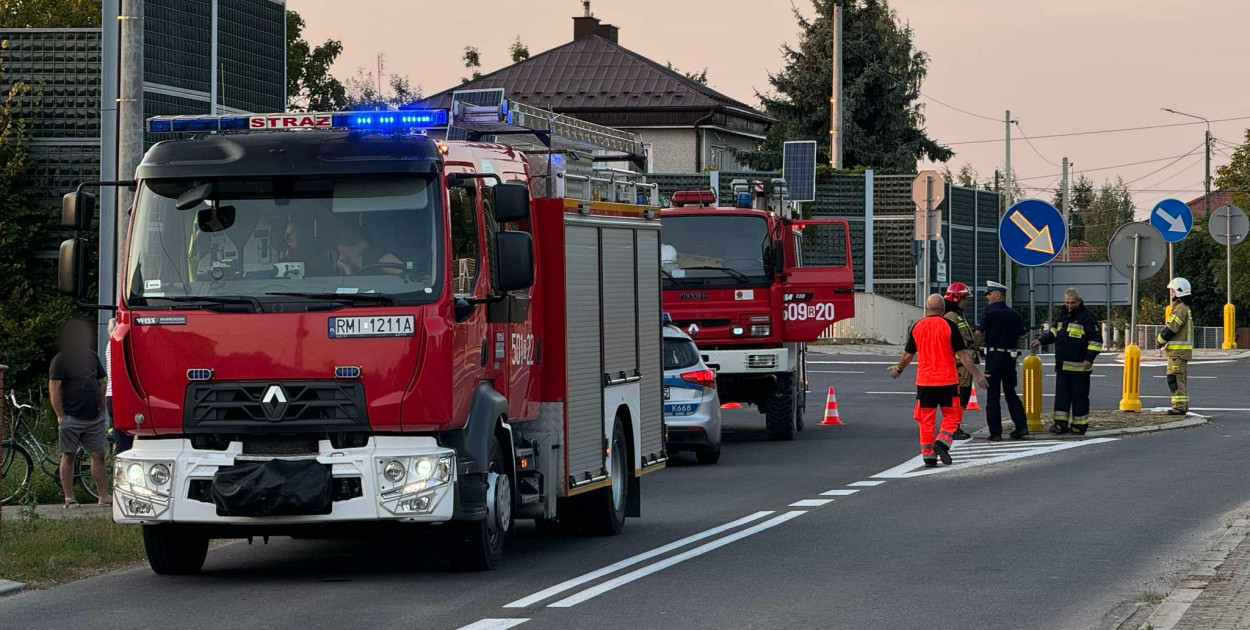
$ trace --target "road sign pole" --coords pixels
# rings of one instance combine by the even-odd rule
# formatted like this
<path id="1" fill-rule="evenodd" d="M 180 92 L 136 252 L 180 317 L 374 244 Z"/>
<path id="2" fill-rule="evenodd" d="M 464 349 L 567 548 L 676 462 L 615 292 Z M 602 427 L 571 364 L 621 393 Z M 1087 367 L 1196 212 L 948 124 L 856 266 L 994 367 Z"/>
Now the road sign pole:
<path id="1" fill-rule="evenodd" d="M 934 181 L 932 176 L 926 176 L 926 194 L 924 218 L 925 232 L 923 251 L 923 287 L 921 292 L 922 304 L 929 294 L 929 286 L 931 275 L 930 251 L 932 235 L 931 219 L 934 193 Z"/>
<path id="2" fill-rule="evenodd" d="M 1034 277 L 1035 267 L 1028 267 L 1030 307 L 1030 342 L 1035 332 L 1036 325 L 1035 306 L 1035 284 Z"/>
<path id="3" fill-rule="evenodd" d="M 1232 303 L 1232 281 L 1231 264 L 1233 235 L 1232 226 L 1232 218 L 1233 214 L 1230 210 L 1226 215 L 1226 293 L 1227 297 L 1224 312 L 1224 336 L 1222 349 L 1231 349 L 1235 347 L 1234 337 L 1235 329 L 1235 307 Z M 1209 148 L 1210 144 L 1208 138 L 1208 157 L 1210 153 Z"/>
<path id="4" fill-rule="evenodd" d="M 1136 322 L 1140 261 L 1140 234 L 1133 234 L 1133 253 L 1130 292 L 1130 328 L 1124 354 L 1124 372 L 1122 384 L 1122 397 L 1119 408 L 1123 411 L 1137 412 L 1141 410 L 1140 391 L 1140 349 L 1136 342 Z"/>

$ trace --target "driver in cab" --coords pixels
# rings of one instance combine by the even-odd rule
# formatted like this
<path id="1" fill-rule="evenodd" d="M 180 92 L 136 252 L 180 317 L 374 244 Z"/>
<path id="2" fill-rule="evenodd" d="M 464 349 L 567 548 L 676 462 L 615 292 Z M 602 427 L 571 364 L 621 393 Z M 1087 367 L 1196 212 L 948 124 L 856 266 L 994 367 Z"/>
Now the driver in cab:
<path id="1" fill-rule="evenodd" d="M 364 273 L 399 275 L 405 270 L 402 261 L 394 254 L 390 252 L 373 248 L 367 238 L 357 231 L 341 237 L 337 242 L 337 261 L 336 266 L 340 274 L 349 276 Z"/>

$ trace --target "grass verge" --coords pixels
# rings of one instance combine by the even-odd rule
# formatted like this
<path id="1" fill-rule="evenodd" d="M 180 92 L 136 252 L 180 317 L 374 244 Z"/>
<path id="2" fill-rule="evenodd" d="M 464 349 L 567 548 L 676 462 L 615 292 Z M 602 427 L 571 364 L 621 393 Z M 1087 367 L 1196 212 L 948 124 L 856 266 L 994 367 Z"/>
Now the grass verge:
<path id="1" fill-rule="evenodd" d="M 141 527 L 116 525 L 111 519 L 98 517 L 67 519 L 35 518 L 28 520 L 6 520 L 0 533 L 0 578 L 26 583 L 29 589 L 43 589 L 95 575 L 144 559 Z"/>

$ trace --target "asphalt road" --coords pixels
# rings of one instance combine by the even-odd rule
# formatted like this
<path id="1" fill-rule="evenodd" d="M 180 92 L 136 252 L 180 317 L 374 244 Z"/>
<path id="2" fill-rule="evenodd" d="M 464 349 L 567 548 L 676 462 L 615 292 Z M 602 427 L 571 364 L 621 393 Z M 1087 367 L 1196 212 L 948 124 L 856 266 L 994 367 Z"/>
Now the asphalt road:
<path id="1" fill-rule="evenodd" d="M 500 569 L 483 575 L 450 572 L 429 540 L 305 541 L 274 539 L 268 545 L 231 543 L 212 550 L 203 575 L 161 579 L 142 566 L 49 590 L 0 599 L 3 627 L 39 627 L 53 620 L 65 627 L 112 628 L 313 628 L 369 625 L 402 628 L 830 628 L 1088 628 L 1114 625 L 1116 609 L 1148 592 L 1165 592 L 1226 514 L 1250 499 L 1250 393 L 1250 362 L 1194 364 L 1191 396 L 1197 409 L 1219 408 L 1205 427 L 1058 448 L 1043 441 L 1002 446 L 971 443 L 955 449 L 956 466 L 927 476 L 912 476 L 917 448 L 908 383 L 885 377 L 889 356 L 812 355 L 808 427 L 794 443 L 764 442 L 762 418 L 750 410 L 727 412 L 726 448 L 719 465 L 700 466 L 685 457 L 643 481 L 643 518 L 628 521 L 624 534 L 610 538 L 547 538 L 522 524 Z M 1096 370 L 1094 406 L 1109 409 L 1119 399 L 1119 369 L 1107 365 Z M 1163 368 L 1147 366 L 1142 376 L 1146 407 L 1167 405 Z M 817 427 L 824 393 L 834 383 L 845 427 Z M 966 427 L 984 426 L 982 414 L 971 414 Z"/>

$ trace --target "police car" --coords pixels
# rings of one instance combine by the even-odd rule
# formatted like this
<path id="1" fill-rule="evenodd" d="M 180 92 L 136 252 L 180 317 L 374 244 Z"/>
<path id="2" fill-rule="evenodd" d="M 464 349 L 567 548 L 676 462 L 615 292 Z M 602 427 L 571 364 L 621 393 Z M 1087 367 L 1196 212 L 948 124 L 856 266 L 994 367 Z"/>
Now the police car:
<path id="1" fill-rule="evenodd" d="M 720 404 L 716 389 L 716 373 L 705 365 L 698 349 L 692 339 L 684 332 L 672 325 L 666 312 L 663 340 L 664 379 L 663 383 L 664 417 L 668 435 L 668 451 L 673 452 L 693 452 L 700 464 L 714 464 L 719 460 L 721 449 L 721 421 Z"/>

